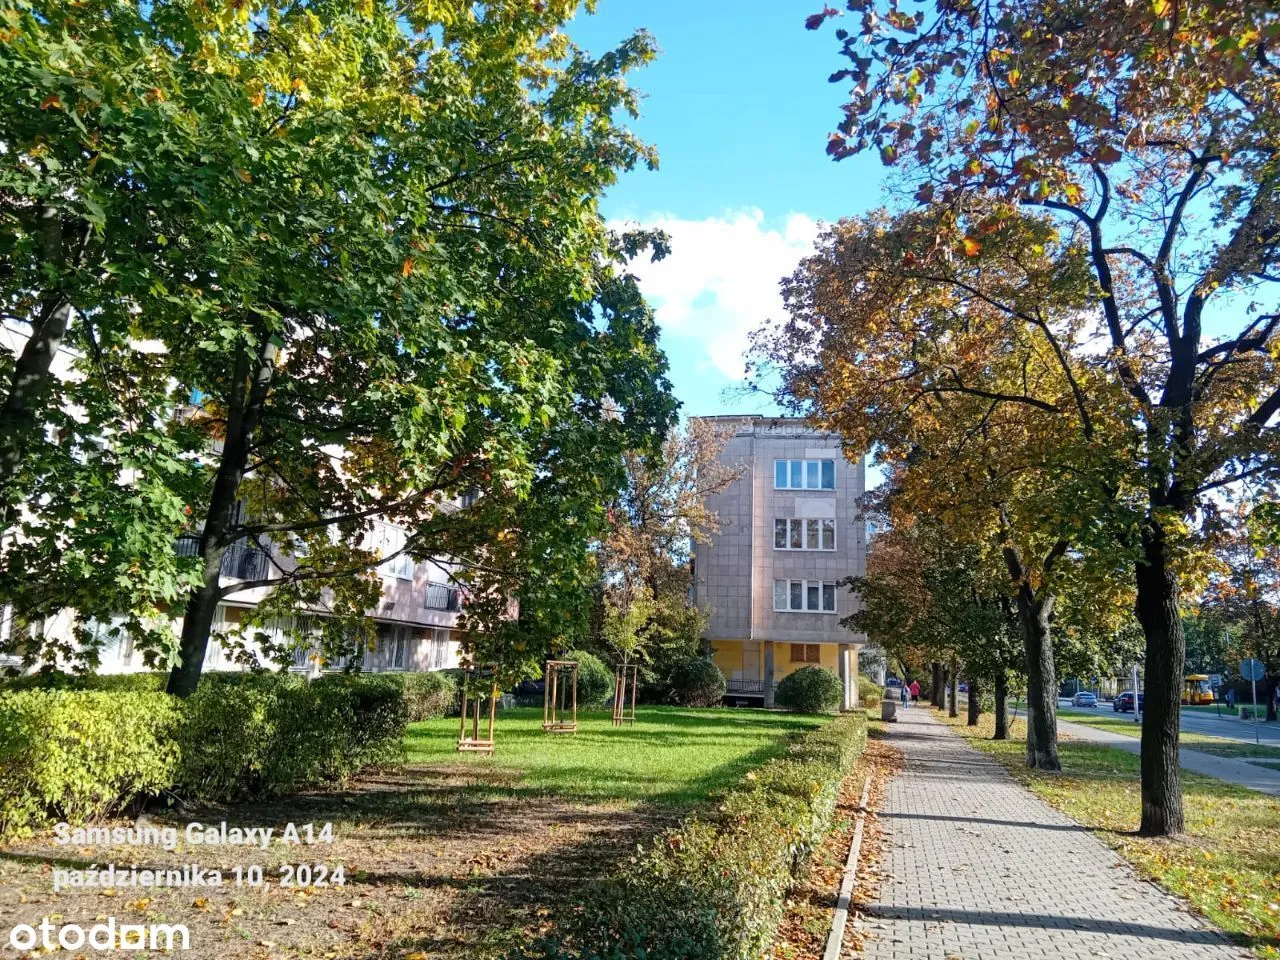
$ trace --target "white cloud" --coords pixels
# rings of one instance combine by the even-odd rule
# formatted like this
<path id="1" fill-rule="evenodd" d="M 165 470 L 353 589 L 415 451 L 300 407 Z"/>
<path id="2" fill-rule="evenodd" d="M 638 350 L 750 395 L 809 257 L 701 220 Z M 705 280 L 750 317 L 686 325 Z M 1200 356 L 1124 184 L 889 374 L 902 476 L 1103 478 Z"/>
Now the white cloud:
<path id="1" fill-rule="evenodd" d="M 768 227 L 761 209 L 751 208 L 701 220 L 688 220 L 669 215 L 655 215 L 642 221 L 643 227 L 663 229 L 671 238 L 672 254 L 656 264 L 643 257 L 631 264 L 645 294 L 655 308 L 657 320 L 668 334 L 696 343 L 705 353 L 705 362 L 733 380 L 742 378 L 749 333 L 769 319 L 780 319 L 784 312 L 778 284 L 812 248 L 820 225 L 805 214 L 790 213 L 779 229 Z M 620 229 L 628 224 L 614 223 Z"/>

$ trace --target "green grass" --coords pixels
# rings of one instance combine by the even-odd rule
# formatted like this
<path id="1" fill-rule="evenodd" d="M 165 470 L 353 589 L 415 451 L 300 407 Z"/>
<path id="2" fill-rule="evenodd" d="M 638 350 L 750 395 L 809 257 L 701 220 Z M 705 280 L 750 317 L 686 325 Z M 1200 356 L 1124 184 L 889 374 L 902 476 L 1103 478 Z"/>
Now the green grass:
<path id="1" fill-rule="evenodd" d="M 1145 839 L 1134 834 L 1140 818 L 1139 757 L 1122 750 L 1080 741 L 1060 741 L 1061 774 L 1030 770 L 1025 765 L 1025 724 L 1020 720 L 1011 728 L 1011 741 L 992 742 L 994 719 L 988 714 L 978 728 L 966 728 L 962 717 L 955 729 L 1002 762 L 1019 781 L 1081 824 L 1094 830 L 1143 874 L 1190 903 L 1216 925 L 1267 960 L 1280 960 L 1280 800 L 1218 780 L 1183 772 L 1186 834 L 1174 840 Z"/>
<path id="2" fill-rule="evenodd" d="M 577 735 L 543 733 L 541 708 L 500 710 L 495 727 L 496 753 L 491 756 L 457 753 L 458 722 L 457 718 L 412 724 L 406 739 L 410 763 L 447 766 L 462 776 L 474 776 L 476 791 L 492 790 L 518 794 L 546 794 L 583 801 L 647 802 L 660 805 L 685 806 L 700 802 L 739 782 L 747 772 L 783 752 L 788 734 L 821 725 L 828 718 L 752 710 L 640 707 L 635 724 L 616 728 L 605 711 L 580 712 Z"/>
<path id="3" fill-rule="evenodd" d="M 1260 745 L 1183 730 L 1179 741 L 1184 745 L 1199 751 L 1227 758 L 1247 760 L 1254 758 L 1280 760 L 1280 748 L 1266 745 Z M 1060 716 L 1064 720 L 1107 730 L 1136 738 L 1140 736 L 1141 724 L 1134 722 L 1131 714 L 1108 713 L 1098 713 L 1061 709 Z"/>

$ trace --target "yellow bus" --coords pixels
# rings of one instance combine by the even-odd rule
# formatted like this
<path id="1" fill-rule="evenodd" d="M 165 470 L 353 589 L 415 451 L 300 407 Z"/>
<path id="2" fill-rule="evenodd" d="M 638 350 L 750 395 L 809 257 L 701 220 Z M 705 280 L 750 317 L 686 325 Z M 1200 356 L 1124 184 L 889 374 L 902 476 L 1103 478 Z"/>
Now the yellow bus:
<path id="1" fill-rule="evenodd" d="M 1181 697 L 1181 704 L 1192 705 L 1212 704 L 1214 700 L 1214 694 L 1210 684 L 1210 679 L 1208 675 L 1193 674 L 1185 676 Z"/>

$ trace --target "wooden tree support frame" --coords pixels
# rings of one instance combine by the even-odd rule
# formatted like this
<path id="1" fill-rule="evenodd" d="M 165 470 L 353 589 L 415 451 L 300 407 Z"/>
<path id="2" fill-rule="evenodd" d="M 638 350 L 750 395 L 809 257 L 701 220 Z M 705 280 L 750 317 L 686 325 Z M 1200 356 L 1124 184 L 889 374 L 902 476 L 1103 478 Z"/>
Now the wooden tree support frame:
<path id="1" fill-rule="evenodd" d="M 638 683 L 638 664 L 625 664 L 617 667 L 615 677 L 615 689 L 612 721 L 614 726 L 635 722 L 635 712 Z"/>
<path id="2" fill-rule="evenodd" d="M 491 667 L 466 667 L 461 685 L 462 695 L 460 717 L 460 733 L 457 748 L 458 752 L 476 752 L 493 754 L 494 750 L 494 728 L 498 689 L 496 678 L 496 669 Z M 480 734 L 481 715 L 484 700 L 484 696 L 468 697 L 468 691 L 479 681 L 487 681 L 489 686 L 487 734 L 483 738 Z M 471 722 L 471 731 L 469 736 L 467 729 L 469 718 Z"/>
<path id="3" fill-rule="evenodd" d="M 557 734 L 566 733 L 577 734 L 577 693 L 578 665 L 576 661 L 548 660 L 546 666 L 544 693 L 544 717 L 542 727 L 545 732 Z"/>

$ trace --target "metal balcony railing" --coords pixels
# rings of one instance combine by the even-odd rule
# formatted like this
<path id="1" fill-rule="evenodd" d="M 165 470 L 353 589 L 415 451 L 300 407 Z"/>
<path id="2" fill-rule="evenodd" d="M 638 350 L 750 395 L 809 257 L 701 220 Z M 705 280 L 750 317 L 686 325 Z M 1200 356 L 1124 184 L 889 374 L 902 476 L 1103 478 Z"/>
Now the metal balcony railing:
<path id="1" fill-rule="evenodd" d="M 238 541 L 230 546 L 223 555 L 220 572 L 224 576 L 235 579 L 246 580 L 264 579 L 268 575 L 270 563 L 266 552 L 243 541 Z M 197 557 L 199 550 L 199 536 L 187 534 L 179 537 L 175 545 L 175 551 L 180 556 Z"/>
<path id="2" fill-rule="evenodd" d="M 744 695 L 764 695 L 764 681 L 757 679 L 728 679 L 726 683 L 726 693 Z"/>
<path id="3" fill-rule="evenodd" d="M 461 611 L 461 602 L 460 591 L 456 589 L 443 584 L 432 583 L 428 585 L 424 602 L 424 608 L 429 609 L 453 612 Z"/>

